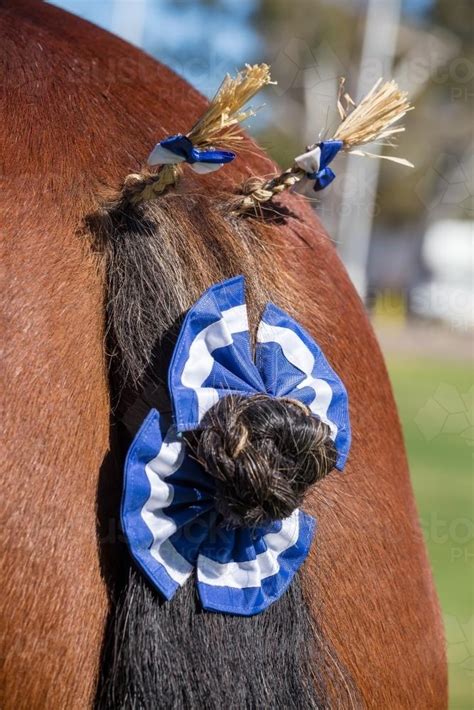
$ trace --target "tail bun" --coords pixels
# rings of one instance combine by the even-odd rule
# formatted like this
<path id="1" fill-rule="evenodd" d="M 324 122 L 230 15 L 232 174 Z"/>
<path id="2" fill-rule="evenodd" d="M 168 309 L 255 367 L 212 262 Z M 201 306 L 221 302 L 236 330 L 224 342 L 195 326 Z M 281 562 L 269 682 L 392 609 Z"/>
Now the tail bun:
<path id="1" fill-rule="evenodd" d="M 197 435 L 196 448 L 197 458 L 216 482 L 216 507 L 229 527 L 253 527 L 288 517 L 301 503 L 308 488 L 329 473 L 336 463 L 336 451 L 327 425 L 316 418 L 304 404 L 294 400 L 260 394 L 249 397 L 230 395 L 220 399 L 206 414 Z"/>

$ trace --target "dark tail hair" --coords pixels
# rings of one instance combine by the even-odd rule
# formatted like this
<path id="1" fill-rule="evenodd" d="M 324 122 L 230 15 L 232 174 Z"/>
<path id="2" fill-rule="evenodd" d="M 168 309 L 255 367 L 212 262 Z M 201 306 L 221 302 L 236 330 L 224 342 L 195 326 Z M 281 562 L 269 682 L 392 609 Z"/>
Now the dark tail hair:
<path id="1" fill-rule="evenodd" d="M 310 709 L 326 707 L 324 683 L 320 673 L 321 650 L 317 648 L 311 622 L 306 609 L 298 578 L 284 596 L 262 614 L 249 618 L 200 611 L 192 579 L 169 602 L 162 602 L 138 572 L 131 568 L 127 583 L 113 611 L 105 657 L 105 664 L 97 706 L 102 709 L 132 708 L 149 710 L 215 708 L 261 708 Z"/>

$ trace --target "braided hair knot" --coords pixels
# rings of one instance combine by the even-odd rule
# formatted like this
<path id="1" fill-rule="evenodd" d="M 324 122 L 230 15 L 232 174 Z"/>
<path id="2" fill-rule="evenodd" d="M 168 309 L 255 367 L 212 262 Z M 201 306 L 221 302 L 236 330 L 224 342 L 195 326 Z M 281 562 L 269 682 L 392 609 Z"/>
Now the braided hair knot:
<path id="1" fill-rule="evenodd" d="M 265 394 L 249 396 L 229 395 L 220 399 L 205 415 L 196 436 L 195 447 L 197 458 L 216 483 L 216 507 L 229 527 L 254 527 L 286 518 L 301 505 L 304 496 L 309 487 L 327 475 L 335 465 L 337 456 L 328 425 L 314 416 L 306 405 L 293 399 L 272 397 Z"/>

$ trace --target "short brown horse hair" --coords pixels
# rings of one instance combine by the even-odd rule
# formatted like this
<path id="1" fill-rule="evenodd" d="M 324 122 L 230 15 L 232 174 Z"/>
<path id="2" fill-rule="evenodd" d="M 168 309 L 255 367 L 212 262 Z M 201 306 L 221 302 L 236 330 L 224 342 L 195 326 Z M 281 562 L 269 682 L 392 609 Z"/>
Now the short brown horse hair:
<path id="1" fill-rule="evenodd" d="M 97 212 L 129 171 L 133 173 L 157 137 L 186 130 L 206 105 L 204 99 L 176 75 L 126 43 L 46 3 L 29 0 L 3 0 L 0 15 L 5 84 L 2 124 L 2 190 L 5 278 L 2 303 L 8 332 L 5 360 L 5 519 L 3 524 L 5 579 L 2 597 L 5 630 L 2 639 L 5 710 L 27 707 L 89 708 L 96 693 L 102 641 L 116 629 L 140 634 L 121 650 L 137 651 L 148 628 L 167 615 L 175 615 L 165 636 L 150 639 L 145 682 L 154 693 L 154 707 L 161 702 L 156 687 L 163 653 L 176 672 L 191 662 L 210 685 L 209 702 L 220 700 L 220 678 L 187 653 L 187 644 L 211 644 L 208 623 L 216 624 L 215 634 L 247 633 L 245 646 L 261 660 L 254 667 L 252 695 L 264 698 L 267 679 L 285 702 L 293 692 L 297 701 L 352 707 L 361 704 L 376 708 L 446 707 L 446 671 L 442 626 L 413 500 L 399 424 L 383 360 L 361 304 L 328 237 L 307 205 L 293 194 L 278 200 L 270 222 L 251 228 L 246 222 L 233 225 L 216 208 L 218 193 L 230 194 L 245 177 L 272 172 L 273 164 L 247 137 L 242 144 L 250 149 L 223 172 L 197 179 L 188 172 L 176 193 L 158 209 L 185 232 L 174 233 L 188 288 L 177 300 L 173 272 L 166 273 L 160 308 L 172 306 L 156 357 L 158 370 L 173 343 L 173 313 L 182 314 L 209 283 L 224 275 L 245 272 L 252 281 L 251 309 L 258 313 L 265 292 L 299 319 L 318 341 L 349 390 L 354 440 L 345 474 L 326 477 L 306 501 L 307 510 L 318 518 L 318 534 L 299 581 L 277 607 L 245 625 L 181 611 L 194 603 L 190 586 L 182 590 L 180 602 L 162 607 L 141 579 L 129 583 L 129 561 L 117 528 L 122 454 L 130 431 L 146 413 L 148 398 L 161 397 L 159 384 L 150 383 L 140 400 L 126 402 L 122 384 L 114 385 L 115 415 L 111 423 L 104 340 L 106 289 L 104 255 L 84 218 Z M 239 675 L 231 638 L 218 664 L 226 669 L 226 689 L 233 688 L 228 704 L 241 702 L 248 674 Z M 153 346 L 145 337 L 129 364 L 141 371 Z M 137 593 L 132 617 L 119 616 L 117 596 Z M 263 644 L 265 635 L 278 634 L 285 646 Z M 118 673 L 137 658 L 124 655 L 115 666 Z M 172 678 L 177 706 L 183 677 Z M 101 697 L 114 700 L 105 681 Z M 113 373 L 113 382 L 122 383 L 123 372 Z M 242 265 L 241 251 L 250 252 Z M 291 619 L 290 606 L 300 615 Z"/>

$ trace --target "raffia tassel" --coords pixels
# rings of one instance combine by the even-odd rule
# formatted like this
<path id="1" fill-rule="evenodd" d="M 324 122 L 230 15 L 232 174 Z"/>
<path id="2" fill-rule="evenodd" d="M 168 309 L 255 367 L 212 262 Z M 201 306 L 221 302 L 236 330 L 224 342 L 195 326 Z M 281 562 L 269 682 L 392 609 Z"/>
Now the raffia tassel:
<path id="1" fill-rule="evenodd" d="M 392 137 L 406 129 L 402 126 L 394 126 L 412 107 L 409 102 L 406 92 L 401 91 L 394 80 L 383 83 L 380 78 L 358 105 L 352 99 L 344 90 L 345 80 L 341 79 L 339 89 L 337 104 L 341 122 L 330 141 L 340 141 L 340 150 L 360 156 L 388 160 L 409 167 L 413 167 L 412 163 L 405 159 L 394 156 L 374 154 L 357 148 L 368 143 L 374 143 L 393 147 Z M 291 188 L 304 178 L 309 176 L 307 171 L 295 162 L 293 166 L 282 173 L 269 179 L 250 178 L 243 186 L 239 196 L 235 202 L 234 211 L 240 214 L 255 209 L 269 201 L 282 192 Z M 317 143 L 305 149 L 309 152 L 321 144 Z"/>
<path id="2" fill-rule="evenodd" d="M 264 86 L 272 83 L 270 72 L 270 67 L 266 64 L 257 64 L 255 65 L 247 65 L 234 78 L 227 74 L 205 113 L 192 128 L 188 135 L 193 144 L 199 147 L 205 147 L 217 142 L 224 148 L 231 148 L 243 139 L 237 130 L 239 124 L 255 114 L 255 110 L 250 107 L 244 110 L 243 108 L 256 94 Z"/>
<path id="3" fill-rule="evenodd" d="M 228 149 L 235 148 L 243 138 L 238 129 L 239 124 L 256 113 L 252 107 L 244 108 L 261 88 L 272 83 L 269 66 L 265 64 L 247 65 L 234 78 L 227 74 L 203 115 L 186 135 L 196 149 L 205 149 L 216 145 Z M 178 164 L 162 165 L 157 173 L 144 172 L 127 176 L 123 188 L 123 197 L 134 205 L 155 198 L 176 184 L 183 171 L 182 163 Z"/>

